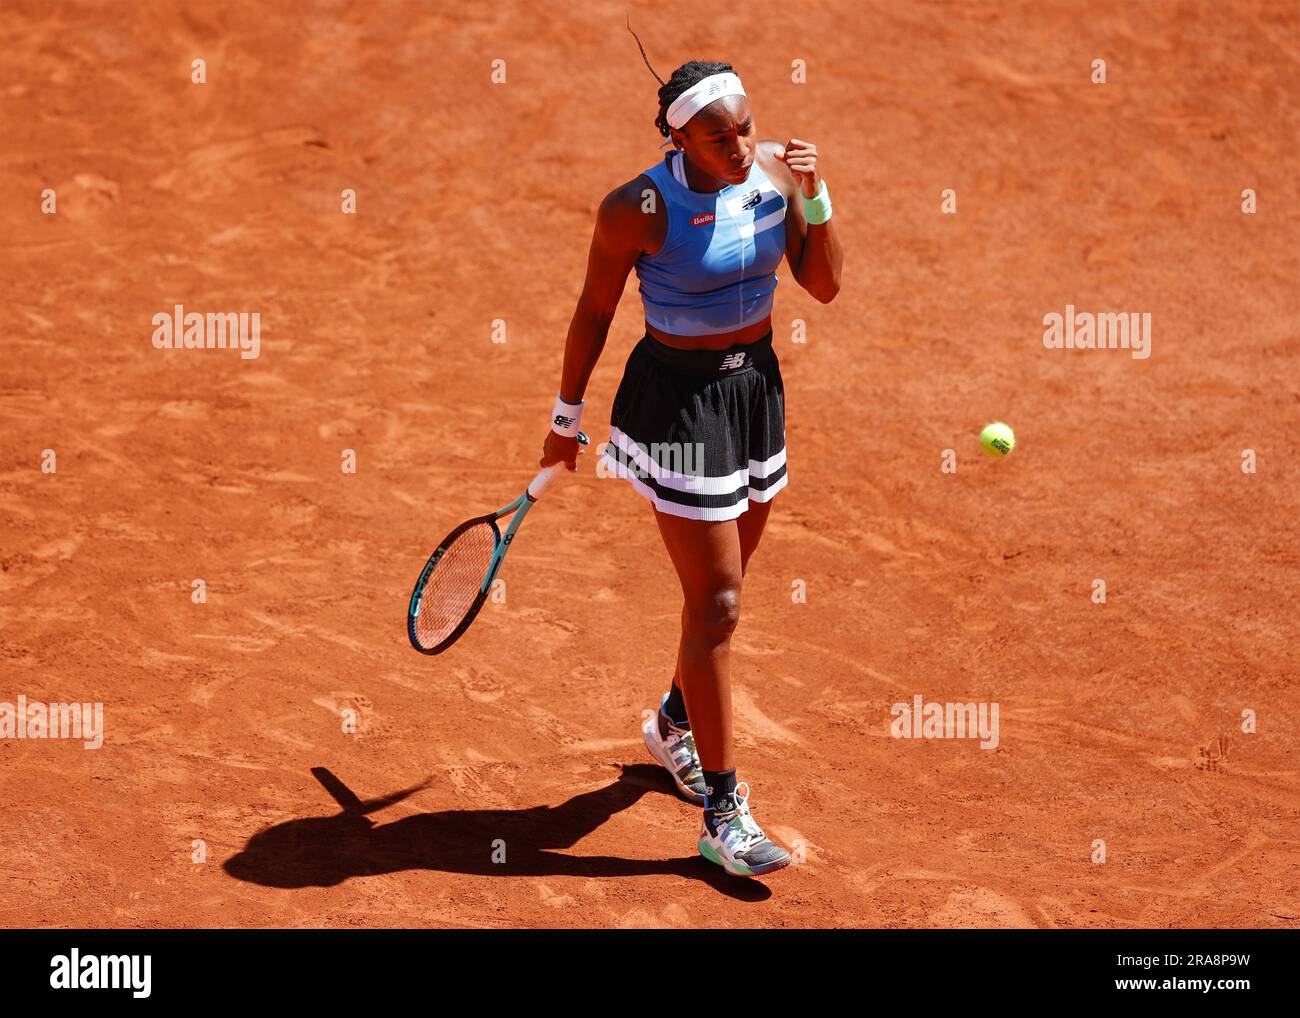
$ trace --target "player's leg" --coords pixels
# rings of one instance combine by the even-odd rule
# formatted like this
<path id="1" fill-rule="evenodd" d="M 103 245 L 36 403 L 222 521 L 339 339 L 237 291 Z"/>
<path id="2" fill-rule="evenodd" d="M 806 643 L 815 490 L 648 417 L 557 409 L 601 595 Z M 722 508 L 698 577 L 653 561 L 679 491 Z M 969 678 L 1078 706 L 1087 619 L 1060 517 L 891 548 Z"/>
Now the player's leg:
<path id="1" fill-rule="evenodd" d="M 739 620 L 744 559 L 740 525 L 735 521 L 717 523 L 686 519 L 656 512 L 657 523 L 680 580 L 684 597 L 683 628 L 679 645 L 680 678 L 686 699 L 707 793 L 698 847 L 702 855 L 735 875 L 754 876 L 776 871 L 790 863 L 789 853 L 766 837 L 749 812 L 749 785 L 736 779 L 730 680 L 730 640 Z M 751 555 L 763 527 L 758 520 L 745 530 Z"/>
<path id="2" fill-rule="evenodd" d="M 701 764 L 705 770 L 722 771 L 733 769 L 729 652 L 731 635 L 739 620 L 742 573 L 739 531 L 736 521 L 705 521 L 684 518 L 655 510 L 655 519 L 682 587 L 684 601 L 678 659 L 678 675 Z"/>
<path id="3" fill-rule="evenodd" d="M 748 509 L 737 519 L 741 553 L 741 565 L 742 577 L 745 573 L 750 559 L 761 540 L 771 510 L 772 502 L 758 502 L 751 500 Z"/>
<path id="4" fill-rule="evenodd" d="M 669 691 L 663 695 L 658 710 L 644 720 L 642 726 L 643 738 L 651 756 L 670 772 L 681 796 L 698 806 L 705 806 L 705 785 L 682 690 L 682 648 L 679 640 L 676 670 Z M 686 609 L 684 605 L 680 621 L 684 630 L 687 623 Z"/>
<path id="5" fill-rule="evenodd" d="M 752 502 L 737 520 L 716 523 L 690 520 L 655 511 L 656 520 L 683 586 L 684 602 L 681 617 L 682 633 L 669 703 L 679 695 L 685 701 L 683 668 L 689 649 L 698 661 L 702 653 L 713 666 L 704 672 L 702 697 L 708 711 L 715 700 L 722 704 L 725 718 L 714 723 L 713 714 L 697 719 L 695 711 L 687 707 L 691 727 L 701 724 L 708 726 L 703 740 L 728 747 L 720 755 L 720 760 L 730 760 L 730 687 L 729 654 L 730 634 L 738 623 L 740 588 L 749 560 L 760 542 L 772 504 Z"/>
<path id="6" fill-rule="evenodd" d="M 749 561 L 761 540 L 770 512 L 772 503 L 751 502 L 748 510 L 737 519 L 740 544 L 740 565 L 742 578 L 746 572 Z M 684 695 L 681 691 L 682 675 L 682 657 L 680 643 L 678 656 L 666 707 L 669 715 L 682 723 L 688 722 L 684 712 Z M 682 610 L 681 623 L 684 632 L 687 626 L 687 609 L 685 603 Z"/>

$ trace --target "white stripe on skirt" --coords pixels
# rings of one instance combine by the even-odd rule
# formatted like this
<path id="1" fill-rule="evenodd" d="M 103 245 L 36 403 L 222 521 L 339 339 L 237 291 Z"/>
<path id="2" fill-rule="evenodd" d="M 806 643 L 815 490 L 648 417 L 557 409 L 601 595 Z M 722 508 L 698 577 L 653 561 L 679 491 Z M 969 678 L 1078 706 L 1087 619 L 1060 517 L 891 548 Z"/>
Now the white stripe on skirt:
<path id="1" fill-rule="evenodd" d="M 764 503 L 769 501 L 786 486 L 789 477 L 788 472 L 766 489 L 748 488 L 748 498 L 743 497 L 732 505 L 723 507 L 703 507 L 689 505 L 662 498 L 652 487 L 629 470 L 606 450 L 602 453 L 601 460 L 614 468 L 614 476 L 628 480 L 638 494 L 647 499 L 660 511 L 679 517 L 709 521 L 723 521 L 737 518 L 748 509 L 749 501 Z M 779 457 L 784 463 L 784 449 L 766 462 L 770 464 Z M 776 470 L 782 464 L 776 463 L 770 470 Z M 741 485 L 737 484 L 731 491 L 737 490 Z"/>

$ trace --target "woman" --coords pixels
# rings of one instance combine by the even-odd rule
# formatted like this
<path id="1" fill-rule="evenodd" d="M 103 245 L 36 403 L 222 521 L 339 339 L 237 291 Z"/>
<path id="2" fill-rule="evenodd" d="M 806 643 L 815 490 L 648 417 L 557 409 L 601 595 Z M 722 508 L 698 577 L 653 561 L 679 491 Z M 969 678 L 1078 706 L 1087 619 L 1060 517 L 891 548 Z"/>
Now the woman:
<path id="1" fill-rule="evenodd" d="M 632 352 L 613 404 L 610 436 L 600 463 L 648 499 L 684 595 L 676 674 L 655 715 L 642 726 L 647 747 L 688 800 L 705 808 L 698 851 L 733 874 L 753 877 L 786 867 L 790 854 L 765 836 L 749 811 L 749 784 L 735 780 L 728 644 L 739 619 L 742 577 L 763 532 L 773 497 L 786 483 L 783 385 L 772 343 L 771 307 L 777 268 L 783 253 L 797 282 L 822 303 L 830 303 L 839 289 L 843 253 L 830 221 L 830 203 L 812 143 L 759 140 L 744 89 L 730 64 L 690 61 L 660 83 L 657 128 L 675 146 L 663 162 L 607 194 L 598 211 L 584 287 L 568 333 L 559 393 L 540 463 L 566 462 L 572 471 L 581 452 L 576 437 L 586 385 L 604 344 L 629 271 L 636 267 L 647 331 Z"/>

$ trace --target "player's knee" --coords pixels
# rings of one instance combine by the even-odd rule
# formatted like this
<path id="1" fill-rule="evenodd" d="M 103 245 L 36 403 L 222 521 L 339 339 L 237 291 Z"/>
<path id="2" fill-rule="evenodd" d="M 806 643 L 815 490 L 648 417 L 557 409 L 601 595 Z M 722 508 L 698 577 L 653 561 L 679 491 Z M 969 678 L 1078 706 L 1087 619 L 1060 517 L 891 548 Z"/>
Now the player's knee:
<path id="1" fill-rule="evenodd" d="M 687 609 L 691 627 L 697 635 L 711 643 L 722 643 L 728 641 L 739 622 L 740 614 L 740 585 L 727 583 L 714 588 Z"/>

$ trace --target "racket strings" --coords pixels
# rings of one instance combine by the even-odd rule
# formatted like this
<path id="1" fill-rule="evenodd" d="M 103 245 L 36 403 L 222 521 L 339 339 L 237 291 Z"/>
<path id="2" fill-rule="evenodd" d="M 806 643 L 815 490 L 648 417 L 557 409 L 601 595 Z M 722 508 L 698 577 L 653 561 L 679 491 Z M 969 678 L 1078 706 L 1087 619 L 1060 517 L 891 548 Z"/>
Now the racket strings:
<path id="1" fill-rule="evenodd" d="M 472 607 L 488 570 L 496 544 L 496 532 L 490 523 L 485 522 L 468 528 L 456 537 L 440 558 L 429 576 L 422 594 L 415 626 L 417 639 L 423 648 L 432 649 L 449 637 L 460 624 Z"/>

